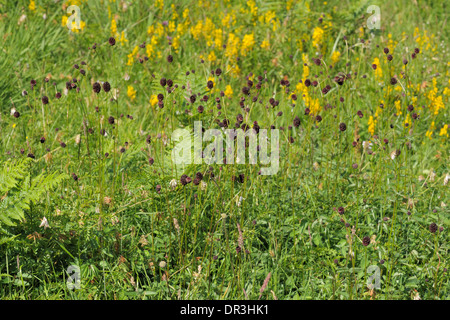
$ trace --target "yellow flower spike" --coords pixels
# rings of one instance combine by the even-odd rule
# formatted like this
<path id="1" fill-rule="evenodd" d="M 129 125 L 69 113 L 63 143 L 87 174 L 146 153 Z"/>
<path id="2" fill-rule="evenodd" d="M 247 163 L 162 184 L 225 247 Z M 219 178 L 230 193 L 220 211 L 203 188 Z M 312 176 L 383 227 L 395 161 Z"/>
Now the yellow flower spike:
<path id="1" fill-rule="evenodd" d="M 396 112 L 397 116 L 400 116 L 402 114 L 401 107 L 401 102 L 400 100 L 396 100 L 395 103 Z"/>
<path id="2" fill-rule="evenodd" d="M 117 25 L 115 19 L 112 19 L 111 24 L 111 32 L 114 37 L 117 33 Z"/>
<path id="3" fill-rule="evenodd" d="M 217 58 L 215 54 L 214 51 L 211 51 L 209 55 L 208 56 L 208 61 L 213 62 L 214 62 L 218 59 Z"/>
<path id="4" fill-rule="evenodd" d="M 164 1 L 162 0 L 156 0 L 155 3 L 155 7 L 160 8 L 158 9 L 163 10 L 164 6 Z"/>
<path id="5" fill-rule="evenodd" d="M 378 57 L 374 58 L 372 65 L 376 65 L 375 73 L 375 77 L 378 82 L 382 81 L 383 72 L 382 71 L 381 65 Z"/>
<path id="6" fill-rule="evenodd" d="M 448 139 L 449 135 L 447 131 L 449 127 L 449 125 L 447 124 L 443 126 L 440 131 L 439 136 L 446 136 Z"/>
<path id="7" fill-rule="evenodd" d="M 35 11 L 36 9 L 36 5 L 34 0 L 30 0 L 29 6 L 28 7 L 30 11 Z"/>
<path id="8" fill-rule="evenodd" d="M 312 41 L 313 39 L 312 45 L 317 48 L 320 44 L 323 38 L 324 32 L 323 28 L 317 27 L 313 29 Z"/>
<path id="9" fill-rule="evenodd" d="M 233 93 L 232 87 L 229 85 L 227 85 L 225 89 L 224 93 L 226 97 L 232 97 Z"/>
<path id="10" fill-rule="evenodd" d="M 252 34 L 246 34 L 242 40 L 241 53 L 244 56 L 246 56 L 249 51 L 251 51 L 255 43 L 254 36 L 253 32 Z"/>
<path id="11" fill-rule="evenodd" d="M 168 25 L 168 28 L 169 32 L 174 32 L 176 29 L 175 23 L 174 21 L 170 21 Z"/>
<path id="12" fill-rule="evenodd" d="M 158 100 L 157 95 L 153 94 L 152 94 L 149 101 L 152 107 L 156 105 L 158 102 Z"/>
<path id="13" fill-rule="evenodd" d="M 124 31 L 122 31 L 121 34 L 120 41 L 122 46 L 124 46 L 127 41 L 128 43 L 128 41 L 125 36 Z"/>
<path id="14" fill-rule="evenodd" d="M 128 86 L 127 90 L 127 94 L 128 96 L 131 100 L 132 102 L 136 97 L 136 93 L 137 93 L 135 89 L 131 86 Z"/>
<path id="15" fill-rule="evenodd" d="M 375 132 L 376 119 L 375 121 L 373 117 L 374 116 L 370 116 L 369 120 L 368 121 L 368 132 L 373 136 Z"/>
<path id="16" fill-rule="evenodd" d="M 339 51 L 334 51 L 331 56 L 332 64 L 334 65 L 339 61 L 340 57 L 340 55 L 341 55 Z"/>
<path id="17" fill-rule="evenodd" d="M 406 127 L 409 127 L 411 124 L 411 120 L 410 115 L 408 112 L 405 120 L 404 123 L 405 128 Z"/>

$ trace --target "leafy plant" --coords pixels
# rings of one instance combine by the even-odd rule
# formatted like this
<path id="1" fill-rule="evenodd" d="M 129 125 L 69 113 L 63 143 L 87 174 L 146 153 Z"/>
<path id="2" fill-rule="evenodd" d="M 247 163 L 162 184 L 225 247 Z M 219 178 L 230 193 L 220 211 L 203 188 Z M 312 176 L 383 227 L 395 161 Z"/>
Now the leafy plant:
<path id="1" fill-rule="evenodd" d="M 3 226 L 15 226 L 17 221 L 24 221 L 25 210 L 30 210 L 30 205 L 38 203 L 44 193 L 54 188 L 66 178 L 66 174 L 61 174 L 57 172 L 50 174 L 41 173 L 36 177 L 32 178 L 29 169 L 34 161 L 28 157 L 21 160 L 8 160 L 4 163 L 0 173 L 0 194 L 2 194 L 0 205 L 0 232 L 10 234 Z"/>

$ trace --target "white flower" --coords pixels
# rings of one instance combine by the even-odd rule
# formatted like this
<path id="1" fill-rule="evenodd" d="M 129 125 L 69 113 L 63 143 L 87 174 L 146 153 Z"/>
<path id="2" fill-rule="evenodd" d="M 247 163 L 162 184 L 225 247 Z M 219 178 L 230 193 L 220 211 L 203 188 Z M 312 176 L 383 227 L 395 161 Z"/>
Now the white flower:
<path id="1" fill-rule="evenodd" d="M 395 159 L 396 155 L 396 151 L 395 150 L 390 153 L 390 157 L 393 161 Z"/>
<path id="2" fill-rule="evenodd" d="M 444 179 L 444 186 L 447 185 L 450 179 L 450 174 L 446 174 L 446 175 Z"/>
<path id="3" fill-rule="evenodd" d="M 431 168 L 430 172 L 430 176 L 429 174 L 430 180 L 432 182 L 434 182 L 436 174 L 433 168 L 432 170 Z"/>
<path id="4" fill-rule="evenodd" d="M 18 21 L 18 25 L 19 25 L 24 22 L 27 17 L 24 13 L 19 19 Z"/>
<path id="5" fill-rule="evenodd" d="M 362 144 L 364 149 L 369 151 L 370 150 L 371 152 L 372 144 L 372 143 L 368 141 L 363 141 L 363 143 Z"/>
<path id="6" fill-rule="evenodd" d="M 43 220 L 42 218 L 41 223 L 39 227 L 44 227 L 44 229 L 48 228 L 49 226 L 48 222 L 46 218 L 47 217 L 43 217 Z"/>
<path id="7" fill-rule="evenodd" d="M 13 107 L 11 110 L 11 113 L 10 113 L 12 117 L 16 111 L 17 110 Z"/>
<path id="8" fill-rule="evenodd" d="M 202 181 L 200 182 L 200 186 L 201 190 L 204 190 L 202 191 L 206 190 L 207 184 L 206 182 Z"/>
<path id="9" fill-rule="evenodd" d="M 177 180 L 173 179 L 169 182 L 169 186 L 174 190 L 176 188 L 177 184 Z"/>

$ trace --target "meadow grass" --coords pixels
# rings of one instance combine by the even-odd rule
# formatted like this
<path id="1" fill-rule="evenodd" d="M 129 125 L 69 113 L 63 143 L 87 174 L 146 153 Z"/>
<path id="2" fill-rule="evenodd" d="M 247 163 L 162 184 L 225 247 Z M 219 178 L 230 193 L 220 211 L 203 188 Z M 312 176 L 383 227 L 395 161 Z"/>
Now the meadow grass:
<path id="1" fill-rule="evenodd" d="M 0 298 L 8 299 L 449 299 L 450 291 L 448 267 L 449 189 L 449 33 L 446 3 L 438 1 L 225 1 L 18 1 L 0 0 L 0 274 Z M 276 175 L 260 175 L 261 164 L 190 164 L 183 167 L 172 162 L 173 130 L 193 129 L 194 121 L 200 121 L 205 129 L 244 128 L 280 130 L 280 166 Z M 80 6 L 80 29 L 67 29 L 68 5 Z M 80 266 L 81 289 L 69 290 L 67 267 Z M 381 29 L 371 29 L 367 26 L 369 5 L 380 7 Z M 379 272 L 380 288 L 372 289 L 367 283 L 374 271 Z"/>

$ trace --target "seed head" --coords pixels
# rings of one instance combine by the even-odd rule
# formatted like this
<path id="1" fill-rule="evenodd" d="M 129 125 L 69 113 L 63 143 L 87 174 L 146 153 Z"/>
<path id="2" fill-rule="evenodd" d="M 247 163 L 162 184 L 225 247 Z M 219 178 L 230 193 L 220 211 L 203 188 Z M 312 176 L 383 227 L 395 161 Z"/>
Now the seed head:
<path id="1" fill-rule="evenodd" d="M 363 244 L 364 246 L 368 246 L 370 243 L 370 238 L 369 236 L 365 236 L 363 239 Z"/>
<path id="2" fill-rule="evenodd" d="M 110 83 L 108 82 L 104 82 L 103 85 L 103 89 L 105 92 L 109 92 L 111 89 Z"/>
<path id="3" fill-rule="evenodd" d="M 95 82 L 92 87 L 94 92 L 98 94 L 101 90 L 101 85 L 97 82 Z"/>
<path id="4" fill-rule="evenodd" d="M 437 227 L 436 223 L 431 223 L 429 227 L 429 229 L 431 233 L 435 233 L 436 232 L 438 227 Z"/>

